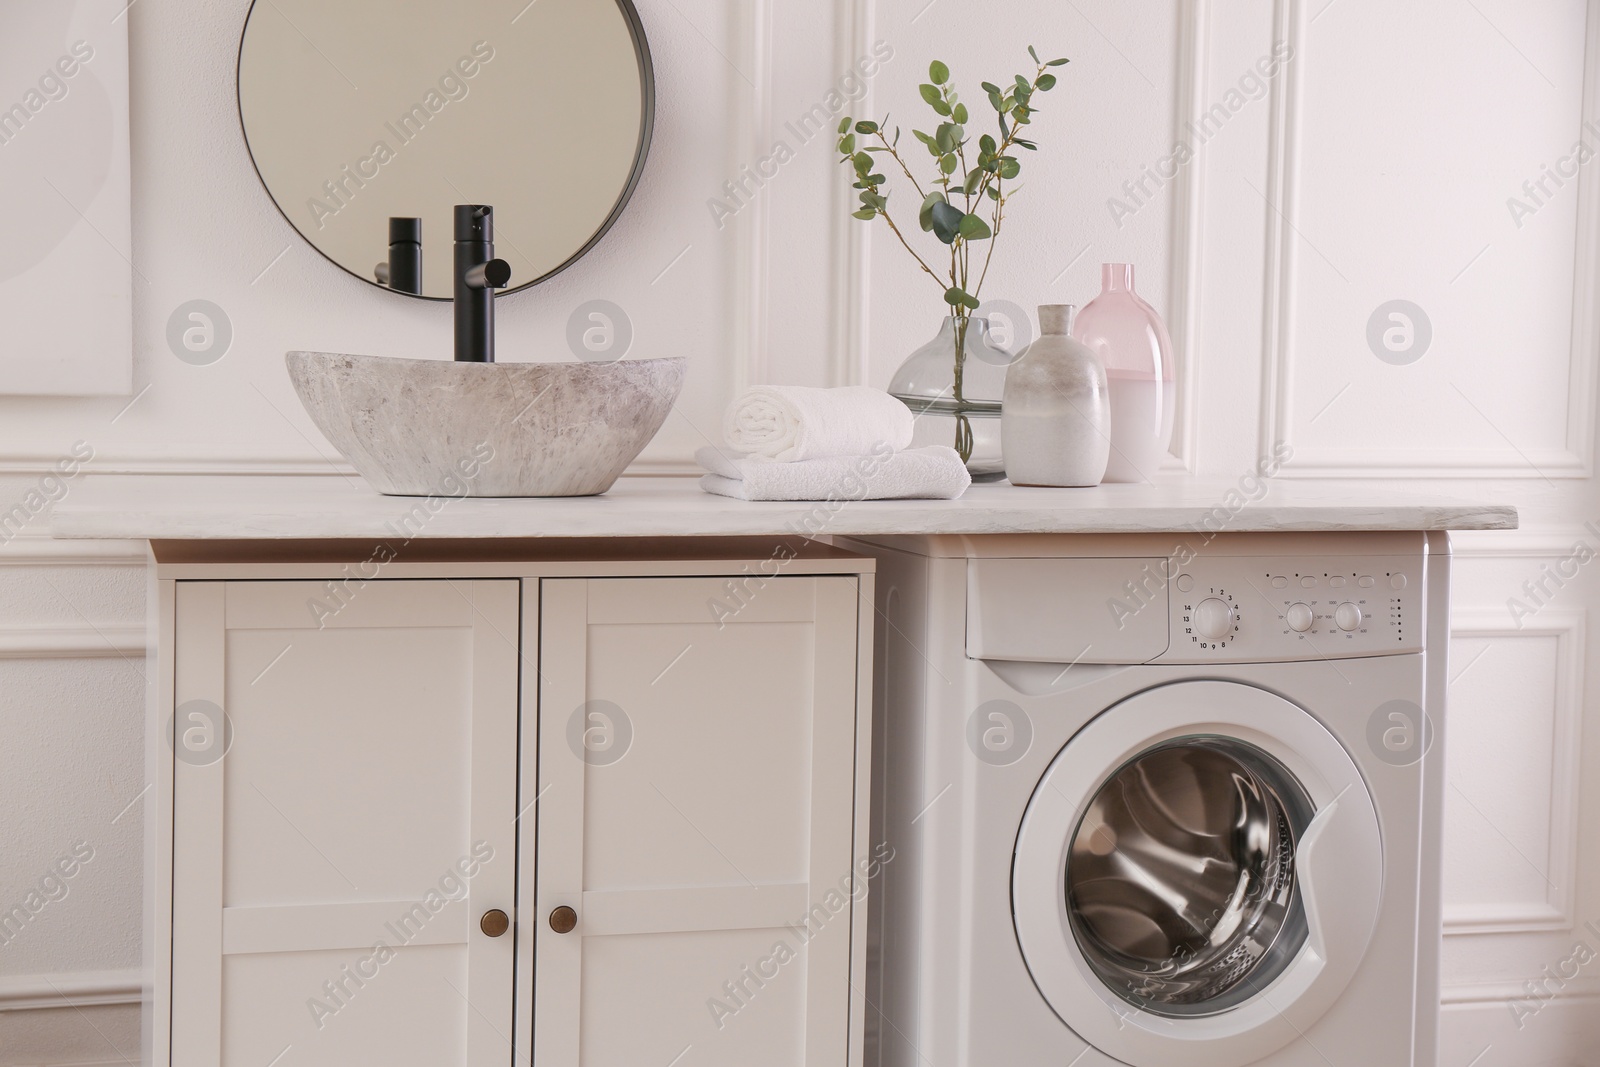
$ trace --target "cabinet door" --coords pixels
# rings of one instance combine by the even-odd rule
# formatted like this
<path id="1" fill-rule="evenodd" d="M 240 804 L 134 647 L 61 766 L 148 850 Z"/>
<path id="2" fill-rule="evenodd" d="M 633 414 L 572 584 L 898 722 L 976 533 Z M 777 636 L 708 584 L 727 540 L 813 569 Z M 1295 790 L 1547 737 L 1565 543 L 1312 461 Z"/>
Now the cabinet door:
<path id="1" fill-rule="evenodd" d="M 864 921 L 865 879 L 852 868 L 857 739 L 858 581 L 852 577 L 774 578 L 735 597 L 726 578 L 549 579 L 541 582 L 536 904 L 525 921 L 533 935 L 533 1062 L 564 1067 L 720 1067 L 841 1067 L 850 1062 L 852 925 Z M 576 912 L 576 927 L 559 934 L 550 919 L 558 907 Z"/>
<path id="2" fill-rule="evenodd" d="M 351 1064 L 483 1067 L 508 1063 L 515 935 L 492 938 L 480 931 L 480 915 L 493 908 L 514 916 L 519 582 L 375 581 L 364 584 L 313 582 L 179 582 L 176 594 L 175 782 L 172 1004 L 173 1067 L 347 1067 Z"/>

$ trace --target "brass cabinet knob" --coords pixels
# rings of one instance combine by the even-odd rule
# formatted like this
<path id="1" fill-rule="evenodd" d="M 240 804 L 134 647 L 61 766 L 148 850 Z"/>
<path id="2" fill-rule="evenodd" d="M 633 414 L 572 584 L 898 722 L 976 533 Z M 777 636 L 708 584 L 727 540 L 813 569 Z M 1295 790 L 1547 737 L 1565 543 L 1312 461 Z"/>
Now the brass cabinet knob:
<path id="1" fill-rule="evenodd" d="M 480 921 L 480 928 L 484 934 L 490 937 L 499 937 L 506 933 L 510 926 L 510 921 L 507 913 L 499 909 L 491 909 L 483 914 Z"/>
<path id="2" fill-rule="evenodd" d="M 559 934 L 565 934 L 571 932 L 577 924 L 577 914 L 571 907 L 563 905 L 552 910 L 549 917 L 549 923 L 552 930 Z"/>

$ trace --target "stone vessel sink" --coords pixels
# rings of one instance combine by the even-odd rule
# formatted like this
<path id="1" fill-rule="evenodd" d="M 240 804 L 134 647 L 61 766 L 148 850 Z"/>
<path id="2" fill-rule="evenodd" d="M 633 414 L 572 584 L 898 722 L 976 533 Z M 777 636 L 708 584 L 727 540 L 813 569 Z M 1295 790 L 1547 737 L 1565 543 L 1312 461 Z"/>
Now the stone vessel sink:
<path id="1" fill-rule="evenodd" d="M 286 353 L 288 371 L 302 403 L 325 436 L 381 494 L 407 496 L 543 497 L 592 495 L 604 493 L 660 429 L 683 385 L 687 360 L 674 358 L 598 363 L 474 363 L 293 351 Z"/>

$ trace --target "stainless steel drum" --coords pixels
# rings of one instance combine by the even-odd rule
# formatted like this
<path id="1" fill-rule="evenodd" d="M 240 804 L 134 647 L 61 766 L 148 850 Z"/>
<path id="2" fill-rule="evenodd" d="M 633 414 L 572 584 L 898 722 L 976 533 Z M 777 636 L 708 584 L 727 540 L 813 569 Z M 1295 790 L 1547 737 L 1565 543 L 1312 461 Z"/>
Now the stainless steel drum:
<path id="1" fill-rule="evenodd" d="M 1255 994 L 1283 969 L 1306 941 L 1306 924 L 1295 881 L 1295 842 L 1311 817 L 1311 804 L 1301 786 L 1283 766 L 1258 748 L 1229 737 L 1193 736 L 1163 743 L 1139 754 L 1114 772 L 1091 801 L 1074 834 L 1066 865 L 1066 903 L 1073 933 L 1088 964 L 1111 990 L 1146 1011 L 1175 1017 L 1220 1013 Z"/>

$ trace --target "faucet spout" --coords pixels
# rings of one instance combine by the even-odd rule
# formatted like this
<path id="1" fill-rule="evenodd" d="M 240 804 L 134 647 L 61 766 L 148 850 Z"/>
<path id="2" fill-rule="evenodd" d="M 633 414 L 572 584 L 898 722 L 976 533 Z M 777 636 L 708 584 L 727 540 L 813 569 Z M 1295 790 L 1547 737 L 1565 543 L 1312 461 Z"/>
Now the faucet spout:
<path id="1" fill-rule="evenodd" d="M 509 264 L 499 259 L 492 259 L 487 262 L 470 268 L 465 275 L 465 282 L 472 289 L 504 288 L 509 282 L 511 271 Z"/>

